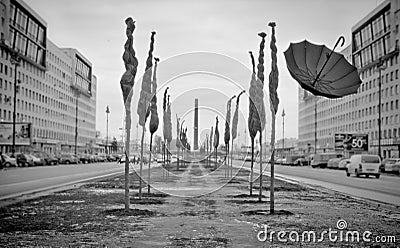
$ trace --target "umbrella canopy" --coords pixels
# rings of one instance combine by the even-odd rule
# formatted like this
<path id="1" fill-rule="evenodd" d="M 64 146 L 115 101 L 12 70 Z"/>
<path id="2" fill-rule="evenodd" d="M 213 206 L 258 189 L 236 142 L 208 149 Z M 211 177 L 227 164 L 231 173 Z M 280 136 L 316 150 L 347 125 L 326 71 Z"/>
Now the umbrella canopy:
<path id="1" fill-rule="evenodd" d="M 342 41 L 341 47 L 344 43 L 344 38 L 342 35 L 336 43 L 333 50 L 328 49 L 325 45 L 316 45 L 305 40 L 298 43 L 291 43 L 289 47 L 284 53 L 288 69 L 291 75 L 300 85 L 304 89 L 316 95 L 331 98 L 337 98 L 356 93 L 358 88 L 362 82 L 358 74 L 357 68 L 350 64 L 343 55 L 335 52 L 334 51 L 340 41 Z"/>

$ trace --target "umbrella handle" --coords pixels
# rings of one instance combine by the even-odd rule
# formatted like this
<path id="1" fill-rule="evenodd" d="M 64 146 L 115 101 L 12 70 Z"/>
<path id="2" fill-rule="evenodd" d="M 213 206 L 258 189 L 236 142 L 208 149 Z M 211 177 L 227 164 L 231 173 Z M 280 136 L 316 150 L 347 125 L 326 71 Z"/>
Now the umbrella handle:
<path id="1" fill-rule="evenodd" d="M 329 54 L 327 59 L 321 69 L 317 75 L 317 76 L 314 81 L 311 85 L 314 86 L 315 86 L 315 85 L 321 74 L 324 68 L 331 57 L 331 56 L 341 40 L 341 45 L 340 45 L 342 48 L 345 42 L 345 40 L 344 36 L 340 36 L 336 42 L 333 49 Z"/>

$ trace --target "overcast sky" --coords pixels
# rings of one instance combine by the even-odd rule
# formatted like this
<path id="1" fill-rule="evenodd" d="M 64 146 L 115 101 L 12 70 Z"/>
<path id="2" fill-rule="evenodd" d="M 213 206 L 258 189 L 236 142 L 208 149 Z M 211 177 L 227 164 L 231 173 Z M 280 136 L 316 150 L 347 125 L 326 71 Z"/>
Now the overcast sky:
<path id="1" fill-rule="evenodd" d="M 124 67 L 122 59 L 123 45 L 126 39 L 124 20 L 131 15 L 136 22 L 136 29 L 134 33 L 134 45 L 139 62 L 139 67 L 134 90 L 135 94 L 139 94 L 142 74 L 144 70 L 149 44 L 150 31 L 157 31 L 154 55 L 161 58 L 158 74 L 160 91 L 158 95 L 158 109 L 162 121 L 162 94 L 168 80 L 181 70 L 173 67 L 173 73 L 166 65 L 168 60 L 172 60 L 177 67 L 193 63 L 195 71 L 199 60 L 192 56 L 183 55 L 184 61 L 176 62 L 177 55 L 201 51 L 219 54 L 215 60 L 208 53 L 204 58 L 211 68 L 221 63 L 232 68 L 221 76 L 206 74 L 184 76 L 170 82 L 173 120 L 173 127 L 175 127 L 175 115 L 183 116 L 188 113 L 185 123 L 191 136 L 193 126 L 191 109 L 196 95 L 201 106 L 200 117 L 200 131 L 205 130 L 215 124 L 215 115 L 225 116 L 227 99 L 242 89 L 248 90 L 251 68 L 248 51 L 252 50 L 257 58 L 260 39 L 256 34 L 261 31 L 267 32 L 265 52 L 265 76 L 267 84 L 271 66 L 269 42 L 271 37 L 271 29 L 266 25 L 271 21 L 276 22 L 276 35 L 278 51 L 279 81 L 278 93 L 280 100 L 277 121 L 277 139 L 282 138 L 282 108 L 286 111 L 285 124 L 285 137 L 297 137 L 298 131 L 298 84 L 290 76 L 286 67 L 283 54 L 291 42 L 298 42 L 305 39 L 318 44 L 326 44 L 331 49 L 339 36 L 344 35 L 346 39 L 346 47 L 350 42 L 351 27 L 376 7 L 382 0 L 281 0 L 277 1 L 257 0 L 250 1 L 236 0 L 189 1 L 185 0 L 158 1 L 106 0 L 24 0 L 48 22 L 48 38 L 58 46 L 76 48 L 93 63 L 93 71 L 98 80 L 96 129 L 104 136 L 106 131 L 105 110 L 108 104 L 111 110 L 109 129 L 110 136 L 120 137 L 124 114 L 122 96 L 119 83 Z M 244 142 L 244 130 L 246 129 L 248 104 L 247 97 L 242 97 L 240 107 L 242 114 L 239 124 L 240 139 Z M 135 139 L 137 118 L 136 111 L 137 97 L 132 101 L 133 135 Z M 237 84 L 227 81 L 224 77 L 233 78 L 238 70 L 247 79 L 237 79 Z M 267 126 L 271 125 L 268 98 L 265 98 L 267 114 Z M 222 140 L 224 127 L 220 122 L 219 128 Z M 157 134 L 162 135 L 161 124 Z"/>

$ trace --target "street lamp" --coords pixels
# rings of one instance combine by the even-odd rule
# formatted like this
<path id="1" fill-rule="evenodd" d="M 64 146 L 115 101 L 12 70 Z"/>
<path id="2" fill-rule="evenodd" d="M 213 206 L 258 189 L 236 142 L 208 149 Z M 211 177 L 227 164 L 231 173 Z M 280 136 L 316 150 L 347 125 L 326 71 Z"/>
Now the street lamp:
<path id="1" fill-rule="evenodd" d="M 283 123 L 282 121 L 283 128 L 283 150 L 282 151 L 284 156 L 285 143 L 284 142 L 285 142 L 284 138 L 285 140 L 284 131 L 284 124 L 285 112 L 283 108 L 282 112 L 282 116 L 283 120 L 282 119 Z"/>
<path id="2" fill-rule="evenodd" d="M 77 149 L 78 133 L 78 104 L 79 92 L 77 88 L 72 87 L 73 90 L 76 95 L 76 99 L 75 114 L 75 136 L 74 153 L 76 157 L 77 155 Z"/>
<path id="3" fill-rule="evenodd" d="M 317 103 L 318 99 L 315 95 L 315 99 L 314 114 L 315 123 L 314 138 L 314 154 L 318 153 L 317 152 Z"/>
<path id="4" fill-rule="evenodd" d="M 109 107 L 107 104 L 106 111 L 107 118 L 106 133 L 106 154 L 108 154 L 108 146 L 107 148 L 108 144 L 108 117 L 110 112 Z"/>
<path id="5" fill-rule="evenodd" d="M 381 159 L 381 83 L 381 71 L 386 69 L 386 67 L 383 63 L 383 61 L 380 57 L 378 64 L 377 63 L 377 68 L 379 72 L 379 79 L 378 84 L 379 88 L 378 97 L 379 98 L 378 103 L 378 155 Z"/>
<path id="6" fill-rule="evenodd" d="M 10 61 L 13 66 L 14 64 L 14 88 L 13 109 L 13 119 L 12 138 L 12 154 L 14 157 L 15 153 L 15 135 L 16 115 L 16 104 L 17 84 L 17 67 L 20 66 L 20 62 L 21 58 L 19 56 L 18 52 L 15 51 L 11 53 L 11 56 Z"/>

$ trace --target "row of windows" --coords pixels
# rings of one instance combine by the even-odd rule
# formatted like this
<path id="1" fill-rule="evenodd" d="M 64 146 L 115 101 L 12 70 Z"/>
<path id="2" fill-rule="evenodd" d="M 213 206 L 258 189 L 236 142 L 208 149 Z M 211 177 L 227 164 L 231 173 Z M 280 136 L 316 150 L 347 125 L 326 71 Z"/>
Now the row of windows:
<path id="1" fill-rule="evenodd" d="M 354 44 L 353 45 L 355 50 L 359 50 L 362 47 L 367 45 L 373 40 L 379 37 L 384 33 L 390 30 L 389 13 L 389 11 L 386 11 L 380 15 L 370 23 L 368 24 L 359 31 L 354 34 L 353 39 Z"/>
<path id="2" fill-rule="evenodd" d="M 28 115 L 17 113 L 16 118 L 17 121 L 26 122 L 31 122 L 35 127 L 43 127 L 43 130 L 48 130 L 49 132 L 58 133 L 66 135 L 75 134 L 75 126 L 67 125 L 63 123 L 59 123 L 57 122 L 44 119 Z M 84 136 L 88 136 L 93 135 L 94 131 L 94 124 L 87 123 L 82 121 L 79 125 L 79 135 Z M 3 121 L 12 121 L 12 111 L 8 110 L 10 111 L 0 109 L 0 119 Z M 38 131 L 41 128 L 37 128 Z M 59 131 L 53 131 L 57 129 Z M 41 137 L 40 135 L 35 137 Z M 47 138 L 52 138 L 51 136 Z"/>
<path id="3" fill-rule="evenodd" d="M 90 67 L 82 60 L 77 57 L 76 60 L 76 68 L 75 68 L 77 73 L 85 79 L 89 81 L 91 81 L 91 74 Z"/>
<path id="4" fill-rule="evenodd" d="M 35 104 L 30 101 L 25 101 L 22 99 L 17 99 L 17 110 L 27 111 L 36 113 L 42 115 L 49 115 L 49 117 L 53 117 L 62 118 L 63 121 L 68 121 L 74 124 L 75 116 L 75 107 L 65 105 L 50 98 L 45 97 L 34 92 L 31 95 L 31 90 L 25 89 L 29 95 L 39 102 L 45 102 L 45 103 L 49 102 L 48 106 L 55 105 L 53 106 L 63 110 L 69 114 L 65 114 L 47 107 L 40 106 L 39 104 Z M 85 119 L 90 121 L 95 122 L 95 115 L 90 112 L 83 111 L 83 108 L 78 108 L 79 112 L 79 116 Z M 0 104 L 7 104 L 12 105 L 12 97 L 5 94 L 4 95 L 0 93 Z"/>
<path id="5" fill-rule="evenodd" d="M 36 76 L 42 78 L 46 77 L 45 76 L 45 71 L 42 70 L 28 62 L 24 60 L 22 60 L 19 67 L 20 69 L 22 65 L 23 70 L 24 70 L 28 71 L 32 73 Z M 7 52 L 3 49 L 1 49 L 0 56 L 1 58 L 6 60 L 7 62 L 10 58 L 10 56 L 8 52 Z M 11 77 L 12 77 L 12 71 L 11 68 L 9 72 Z M 4 65 L 5 68 L 8 65 Z M 6 73 L 5 73 L 6 75 L 8 74 Z M 0 65 L 2 64 L 1 62 Z"/>
<path id="6" fill-rule="evenodd" d="M 13 29 L 10 29 L 11 47 L 19 53 L 29 58 L 30 59 L 34 62 L 40 65 L 45 66 L 45 50 L 37 45 L 36 43 L 29 39 L 28 39 L 22 34 Z"/>
<path id="7" fill-rule="evenodd" d="M 27 18 L 29 17 L 21 10 L 23 9 L 18 8 L 13 4 L 11 4 L 10 9 L 10 23 L 16 27 L 18 28 L 18 30 L 27 35 L 31 40 L 40 43 L 43 47 L 45 43 L 45 31 L 44 27 L 31 18 Z"/>
<path id="8" fill-rule="evenodd" d="M 379 83 L 379 79 L 372 79 L 374 80 L 367 81 L 361 85 L 361 86 L 359 89 L 359 93 L 362 92 L 369 90 L 372 88 L 375 88 Z M 395 80 L 399 79 L 398 73 L 399 75 L 399 71 L 398 69 L 395 71 L 390 72 L 390 76 L 389 78 L 389 73 L 386 74 L 386 81 L 385 79 L 385 75 L 383 75 L 380 79 L 382 84 L 391 82 Z M 393 87 L 395 87 L 396 93 L 399 86 L 397 85 L 390 87 L 392 92 Z M 389 88 L 385 89 L 388 90 Z"/>
<path id="9" fill-rule="evenodd" d="M 47 60 L 54 63 L 55 65 L 60 67 L 64 70 L 70 73 L 72 73 L 72 67 L 67 63 L 61 59 L 53 53 L 51 51 L 47 51 Z M 57 75 L 59 75 L 58 73 L 57 71 Z"/>

